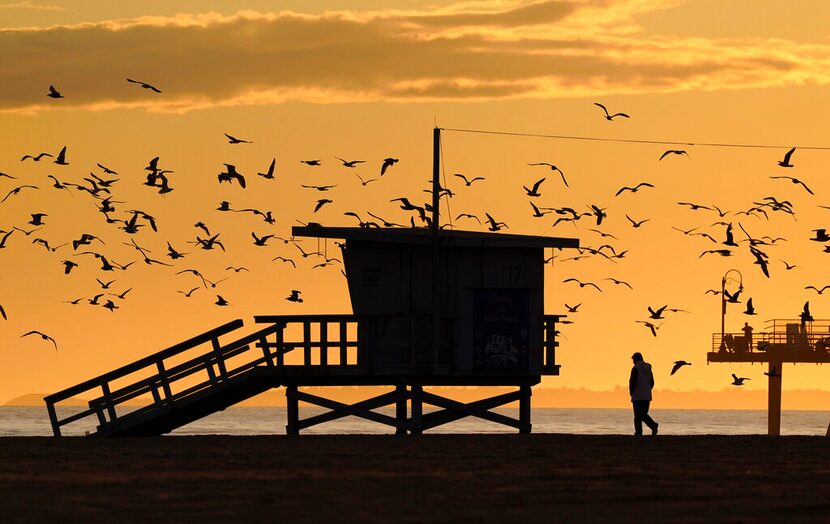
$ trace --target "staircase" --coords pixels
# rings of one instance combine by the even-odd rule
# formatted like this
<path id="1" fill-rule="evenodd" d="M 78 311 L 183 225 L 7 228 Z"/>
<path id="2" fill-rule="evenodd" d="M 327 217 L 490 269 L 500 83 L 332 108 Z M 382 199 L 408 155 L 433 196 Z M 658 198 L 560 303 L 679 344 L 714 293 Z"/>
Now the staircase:
<path id="1" fill-rule="evenodd" d="M 45 400 L 54 435 L 61 436 L 61 426 L 82 420 L 97 419 L 96 436 L 153 436 L 160 435 L 280 385 L 284 377 L 300 375 L 306 377 L 337 375 L 352 375 L 360 372 L 357 355 L 358 341 L 358 318 L 351 315 L 255 316 L 256 323 L 268 326 L 246 335 L 240 335 L 244 322 L 238 319 L 147 357 L 49 396 Z M 64 417 L 59 416 L 59 403 L 73 397 L 90 398 L 87 409 Z M 292 355 L 292 362 L 286 362 L 286 355 L 295 350 L 300 350 Z M 295 337 L 295 342 L 287 341 L 289 334 Z M 219 339 L 232 339 L 226 344 Z"/>

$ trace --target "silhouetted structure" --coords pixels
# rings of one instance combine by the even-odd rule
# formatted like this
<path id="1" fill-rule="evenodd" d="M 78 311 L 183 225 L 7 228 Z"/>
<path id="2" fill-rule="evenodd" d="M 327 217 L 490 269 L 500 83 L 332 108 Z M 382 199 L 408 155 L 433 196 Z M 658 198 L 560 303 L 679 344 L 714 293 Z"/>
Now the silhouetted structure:
<path id="1" fill-rule="evenodd" d="M 240 319 L 106 374 L 45 398 L 54 433 L 59 436 L 63 425 L 95 415 L 98 435 L 159 435 L 272 388 L 285 387 L 287 402 L 287 432 L 293 435 L 310 426 L 351 415 L 393 426 L 397 433 L 417 433 L 470 415 L 514 427 L 523 432 L 531 432 L 531 387 L 541 381 L 542 375 L 559 375 L 555 359 L 557 315 L 544 315 L 544 248 L 578 248 L 577 239 L 438 230 L 440 129 L 434 130 L 433 215 L 430 228 L 332 228 L 315 225 L 293 228 L 296 236 L 344 239 L 343 258 L 353 310 L 353 315 L 258 316 L 255 321 L 267 327 L 227 343 L 219 341 L 244 325 Z M 391 386 L 390 392 L 350 405 L 300 391 L 301 386 L 345 386 Z M 423 387 L 442 385 L 473 386 L 515 386 L 515 391 L 466 404 L 425 391 Z M 58 417 L 56 404 L 71 397 L 94 395 L 87 410 L 64 418 Z M 331 410 L 326 413 L 300 420 L 299 401 Z M 514 419 L 490 410 L 518 400 L 520 418 Z M 129 413 L 119 412 L 125 402 L 151 397 L 147 405 Z M 395 417 L 373 410 L 394 404 Z M 424 415 L 423 404 L 433 405 L 439 409 Z"/>
<path id="2" fill-rule="evenodd" d="M 780 435 L 782 375 L 784 363 L 830 363 L 830 320 L 776 319 L 767 321 L 763 332 L 757 332 L 752 335 L 752 344 L 746 339 L 744 333 L 713 333 L 712 351 L 708 353 L 707 362 L 744 362 L 768 364 L 768 435 Z"/>

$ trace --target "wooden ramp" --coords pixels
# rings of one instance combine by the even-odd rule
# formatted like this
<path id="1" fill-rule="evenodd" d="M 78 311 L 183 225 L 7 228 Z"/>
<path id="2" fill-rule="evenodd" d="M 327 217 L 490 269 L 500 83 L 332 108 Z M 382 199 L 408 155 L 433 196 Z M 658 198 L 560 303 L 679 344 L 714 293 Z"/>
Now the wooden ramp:
<path id="1" fill-rule="evenodd" d="M 298 434 L 300 429 L 348 415 L 361 417 L 395 427 L 398 433 L 419 433 L 426 429 L 467 416 L 474 416 L 515 427 L 524 432 L 530 432 L 530 387 L 541 380 L 540 374 L 463 377 L 436 368 L 431 376 L 418 376 L 414 369 L 400 373 L 379 372 L 372 369 L 372 335 L 385 320 L 381 317 L 363 318 L 351 315 L 256 316 L 260 329 L 244 335 L 243 320 L 235 320 L 135 362 L 46 397 L 45 401 L 55 437 L 61 435 L 62 426 L 83 421 L 95 424 L 93 434 L 100 436 L 154 436 L 161 435 L 271 389 L 283 386 L 286 390 L 289 434 Z M 422 385 L 514 385 L 517 392 L 465 404 L 424 392 Z M 332 386 L 336 385 L 365 385 L 392 386 L 393 392 L 350 405 L 298 391 L 300 386 Z M 558 374 L 559 366 L 554 363 L 554 334 L 557 316 L 546 316 L 544 329 L 546 333 L 545 350 L 547 364 L 541 374 Z M 520 401 L 521 419 L 513 419 L 488 410 L 515 401 Z M 331 412 L 303 420 L 299 418 L 299 401 L 327 409 Z M 84 409 L 66 414 L 67 408 L 59 404 L 71 398 L 90 399 Z M 397 407 L 395 416 L 383 415 L 372 410 L 389 405 Z M 422 414 L 421 407 L 424 402 L 444 409 L 434 414 Z"/>

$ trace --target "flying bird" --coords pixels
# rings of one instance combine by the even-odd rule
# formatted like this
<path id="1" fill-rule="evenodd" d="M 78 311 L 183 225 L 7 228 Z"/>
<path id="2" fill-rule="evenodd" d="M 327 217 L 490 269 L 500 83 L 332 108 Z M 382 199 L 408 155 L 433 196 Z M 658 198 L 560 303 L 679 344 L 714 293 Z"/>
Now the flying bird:
<path id="1" fill-rule="evenodd" d="M 331 203 L 334 201 L 330 199 L 319 199 L 316 204 L 313 212 L 315 213 L 321 209 L 325 204 Z"/>
<path id="2" fill-rule="evenodd" d="M 370 183 L 375 181 L 379 181 L 381 179 L 377 178 L 363 179 L 358 173 L 354 172 L 355 176 L 359 179 L 362 185 L 362 186 L 366 186 Z"/>
<path id="3" fill-rule="evenodd" d="M 605 208 L 600 208 L 593 204 L 590 207 L 592 213 L 596 218 L 596 224 L 597 226 L 601 225 L 603 219 L 607 217 L 607 214 L 604 212 Z"/>
<path id="4" fill-rule="evenodd" d="M 526 192 L 528 197 L 538 197 L 542 195 L 538 191 L 538 189 L 542 183 L 547 179 L 543 178 L 533 184 L 532 188 L 528 188 L 527 186 L 522 186 Z"/>
<path id="5" fill-rule="evenodd" d="M 54 163 L 58 165 L 69 165 L 67 161 L 66 160 L 66 151 L 67 147 L 63 145 L 63 147 L 53 162 Z"/>
<path id="6" fill-rule="evenodd" d="M 757 313 L 753 305 L 753 300 L 751 297 L 747 300 L 746 304 L 746 308 L 744 312 L 743 313 L 747 315 L 756 315 Z"/>
<path id="7" fill-rule="evenodd" d="M 627 214 L 626 213 L 626 217 L 634 228 L 638 228 L 642 226 L 644 223 L 649 221 L 651 219 L 645 219 L 638 221 L 637 221 L 633 219 Z"/>
<path id="8" fill-rule="evenodd" d="M 227 133 L 224 133 L 224 136 L 227 137 L 229 145 L 230 144 L 239 144 L 244 143 L 249 144 L 254 142 L 235 137 Z"/>
<path id="9" fill-rule="evenodd" d="M 294 267 L 296 268 L 296 263 L 291 259 L 285 257 L 279 256 L 276 257 L 271 260 L 274 261 L 281 261 L 285 263 L 289 263 Z"/>
<path id="10" fill-rule="evenodd" d="M 256 173 L 260 176 L 266 179 L 273 179 L 275 178 L 274 174 L 276 162 L 276 158 L 273 158 L 271 163 L 266 173 Z"/>
<path id="11" fill-rule="evenodd" d="M 645 326 L 649 328 L 653 336 L 656 337 L 657 335 L 657 331 L 662 325 L 662 323 L 658 325 L 655 324 L 650 322 L 646 321 L 637 320 L 636 323 L 641 323 L 645 325 Z"/>
<path id="12" fill-rule="evenodd" d="M 30 185 L 22 185 L 12 189 L 7 194 L 0 202 L 1 203 L 5 202 L 10 197 L 18 194 L 21 190 L 29 188 L 34 189 L 38 189 L 38 186 Z"/>
<path id="13" fill-rule="evenodd" d="M 581 303 L 577 304 L 574 306 L 568 305 L 570 304 L 565 303 L 565 307 L 566 307 L 569 313 L 576 313 L 581 305 L 583 305 Z"/>
<path id="14" fill-rule="evenodd" d="M 563 280 L 563 283 L 572 282 L 574 282 L 578 284 L 580 288 L 583 288 L 589 286 L 593 287 L 599 291 L 602 292 L 601 288 L 599 286 L 592 282 L 583 282 L 573 277 Z"/>
<path id="15" fill-rule="evenodd" d="M 528 163 L 528 165 L 533 166 L 545 166 L 549 167 L 551 171 L 555 171 L 559 173 L 566 187 L 570 187 L 568 183 L 563 172 L 557 166 L 550 163 L 544 162 L 538 163 Z"/>
<path id="16" fill-rule="evenodd" d="M 44 341 L 50 341 L 53 345 L 57 353 L 58 350 L 56 341 L 51 337 L 39 331 L 33 330 L 21 335 L 21 338 L 32 335 L 36 335 L 41 337 Z"/>
<path id="17" fill-rule="evenodd" d="M 322 165 L 321 160 L 317 159 L 312 159 L 314 160 L 301 160 L 300 162 L 307 165 L 312 166 L 320 166 Z"/>
<path id="18" fill-rule="evenodd" d="M 649 313 L 649 317 L 652 319 L 661 319 L 665 318 L 662 315 L 663 311 L 667 308 L 667 305 L 665 305 L 655 310 L 650 306 L 647 306 L 647 308 Z"/>
<path id="19" fill-rule="evenodd" d="M 820 296 L 826 289 L 830 289 L 830 285 L 826 285 L 821 288 L 820 289 L 815 286 L 811 285 L 804 287 L 804 289 L 811 289 L 815 290 Z"/>
<path id="20" fill-rule="evenodd" d="M 49 88 L 49 92 L 46 96 L 51 97 L 49 98 L 57 99 L 64 98 L 62 94 L 52 85 L 50 85 Z"/>
<path id="21" fill-rule="evenodd" d="M 286 300 L 299 303 L 303 302 L 303 299 L 299 296 L 301 292 L 302 291 L 296 290 L 292 290 L 290 295 L 286 298 Z"/>
<path id="22" fill-rule="evenodd" d="M 779 259 L 781 262 L 785 264 L 785 267 L 788 271 L 796 268 L 800 268 L 801 267 L 793 264 L 790 264 L 784 260 L 783 259 Z"/>
<path id="23" fill-rule="evenodd" d="M 794 184 L 800 184 L 809 194 L 814 195 L 814 193 L 805 183 L 798 179 L 793 177 L 787 176 L 770 176 L 771 179 L 786 179 L 790 180 Z"/>
<path id="24" fill-rule="evenodd" d="M 683 360 L 678 360 L 680 361 L 675 361 L 671 371 L 670 375 L 674 375 L 680 368 L 684 366 L 690 365 L 692 364 L 688 362 Z"/>
<path id="25" fill-rule="evenodd" d="M 235 165 L 225 163 L 226 171 L 219 174 L 218 177 L 219 183 L 226 182 L 231 183 L 235 179 L 240 185 L 243 189 L 246 188 L 246 182 L 244 176 L 237 171 Z"/>
<path id="26" fill-rule="evenodd" d="M 390 157 L 384 159 L 380 172 L 380 176 L 383 176 L 388 169 L 398 162 L 399 162 L 399 159 Z"/>
<path id="27" fill-rule="evenodd" d="M 796 148 L 794 147 L 793 147 L 786 153 L 783 159 L 784 160 L 778 161 L 778 165 L 781 167 L 790 168 L 794 166 L 790 162 L 791 158 Z"/>
<path id="28" fill-rule="evenodd" d="M 655 188 L 651 183 L 642 182 L 633 187 L 624 186 L 616 192 L 615 196 L 619 196 L 622 192 L 629 191 L 635 193 L 642 187 L 646 187 Z"/>
<path id="29" fill-rule="evenodd" d="M 196 287 L 195 287 L 186 292 L 185 291 L 177 290 L 177 292 L 183 294 L 186 298 L 190 298 L 191 294 L 200 288 Z"/>
<path id="30" fill-rule="evenodd" d="M 745 380 L 750 380 L 749 378 L 743 377 L 739 377 L 733 373 L 732 376 L 733 380 L 732 385 L 738 386 L 742 386 Z"/>
<path id="31" fill-rule="evenodd" d="M 479 180 L 485 181 L 484 180 L 486 179 L 483 177 L 478 176 L 471 179 L 469 179 L 463 174 L 459 173 L 455 173 L 453 176 L 461 178 L 464 182 L 466 186 L 470 186 L 475 182 Z"/>
<path id="32" fill-rule="evenodd" d="M 103 170 L 105 174 L 110 175 L 116 175 L 119 174 L 115 171 L 101 164 L 102 163 L 97 163 L 96 165 Z"/>
<path id="33" fill-rule="evenodd" d="M 628 282 L 616 279 L 612 277 L 608 277 L 603 280 L 608 280 L 612 281 L 615 285 L 622 285 L 626 286 L 633 291 L 633 287 Z"/>
<path id="34" fill-rule="evenodd" d="M 342 164 L 343 166 L 348 168 L 352 168 L 356 167 L 356 165 L 361 163 L 365 163 L 365 161 L 363 160 L 352 160 L 348 161 L 339 157 L 334 157 L 339 160 Z"/>
<path id="35" fill-rule="evenodd" d="M 602 109 L 605 115 L 606 120 L 611 121 L 615 118 L 618 117 L 630 118 L 629 114 L 624 113 L 620 113 L 610 114 L 606 107 L 603 104 L 594 102 L 594 104 Z"/>
<path id="36" fill-rule="evenodd" d="M 674 150 L 670 149 L 668 150 L 667 150 L 659 157 L 658 161 L 662 160 L 662 159 L 671 154 L 678 155 L 686 155 L 688 159 L 688 153 L 684 150 Z"/>
<path id="37" fill-rule="evenodd" d="M 127 78 L 126 80 L 131 83 L 139 84 L 142 88 L 151 90 L 159 94 L 163 92 L 162 91 L 152 85 L 149 84 L 144 82 L 131 79 Z"/>
<path id="38" fill-rule="evenodd" d="M 490 214 L 486 213 L 485 214 L 490 225 L 488 229 L 493 232 L 497 232 L 503 228 L 508 228 L 507 223 L 496 221 Z"/>
<path id="39" fill-rule="evenodd" d="M 301 187 L 311 189 L 315 189 L 322 192 L 323 191 L 327 191 L 336 187 L 338 186 L 334 185 L 320 185 L 322 186 L 314 185 L 301 185 Z"/>

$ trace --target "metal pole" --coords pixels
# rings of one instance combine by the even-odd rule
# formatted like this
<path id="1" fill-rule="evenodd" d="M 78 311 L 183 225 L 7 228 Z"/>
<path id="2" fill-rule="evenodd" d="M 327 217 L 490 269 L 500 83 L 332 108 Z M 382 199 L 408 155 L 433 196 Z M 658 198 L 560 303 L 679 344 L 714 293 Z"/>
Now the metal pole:
<path id="1" fill-rule="evenodd" d="M 781 403 L 782 381 L 783 362 L 770 359 L 768 367 L 768 435 L 773 436 L 780 436 L 781 414 Z"/>
<path id="2" fill-rule="evenodd" d="M 725 289 L 726 275 L 724 275 L 722 279 L 722 283 L 721 296 L 722 300 L 721 317 L 721 340 L 719 350 L 723 351 L 726 349 L 724 340 L 725 332 L 725 320 L 726 306 Z"/>
<path id="3" fill-rule="evenodd" d="M 440 277 L 439 230 L 440 216 L 439 212 L 440 202 L 440 149 L 441 129 L 436 126 L 433 131 L 433 154 L 432 215 L 431 230 L 433 247 L 432 254 L 432 320 L 433 328 L 432 353 L 430 357 L 430 367 L 432 371 L 437 364 L 440 339 L 440 304 L 439 293 L 440 285 L 439 281 Z"/>
<path id="4" fill-rule="evenodd" d="M 440 151 L 441 129 L 436 127 L 433 129 L 433 170 L 432 193 L 432 221 L 431 228 L 434 236 L 436 236 L 440 226 L 439 221 L 440 191 Z"/>

